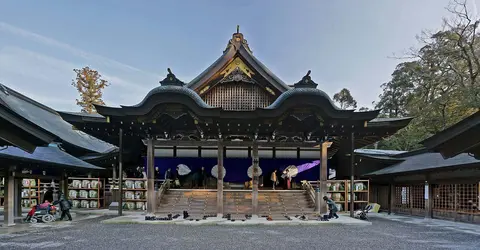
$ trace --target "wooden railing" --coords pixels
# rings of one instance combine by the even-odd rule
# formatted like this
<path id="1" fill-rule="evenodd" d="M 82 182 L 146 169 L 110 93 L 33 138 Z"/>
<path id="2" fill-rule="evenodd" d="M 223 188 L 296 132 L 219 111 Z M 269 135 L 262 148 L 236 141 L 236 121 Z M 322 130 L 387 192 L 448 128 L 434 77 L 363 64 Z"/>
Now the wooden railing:
<path id="1" fill-rule="evenodd" d="M 170 187 L 170 181 L 172 180 L 166 179 L 168 180 L 164 180 L 157 192 L 157 196 L 156 203 L 157 201 L 157 206 L 158 208 L 161 204 L 161 200 L 163 195 Z"/>
<path id="2" fill-rule="evenodd" d="M 311 182 L 306 181 L 302 181 L 302 189 L 304 189 L 306 191 L 310 198 L 312 202 L 315 202 L 315 192 L 314 188 L 311 183 Z"/>

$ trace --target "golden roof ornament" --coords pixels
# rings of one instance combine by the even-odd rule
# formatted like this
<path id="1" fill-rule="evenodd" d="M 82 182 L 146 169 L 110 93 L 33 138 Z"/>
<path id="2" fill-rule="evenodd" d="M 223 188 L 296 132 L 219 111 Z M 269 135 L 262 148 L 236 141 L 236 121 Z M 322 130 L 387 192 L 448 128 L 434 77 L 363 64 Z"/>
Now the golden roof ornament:
<path id="1" fill-rule="evenodd" d="M 239 32 L 240 26 L 241 25 L 237 25 L 236 30 L 236 34 L 235 32 L 232 36 L 232 39 L 230 39 L 224 52 L 225 53 L 229 48 L 233 46 L 235 50 L 238 50 L 243 44 L 243 47 L 249 51 L 251 54 L 252 52 L 250 48 L 249 48 L 247 40 L 245 39 L 244 38 L 243 34 Z"/>

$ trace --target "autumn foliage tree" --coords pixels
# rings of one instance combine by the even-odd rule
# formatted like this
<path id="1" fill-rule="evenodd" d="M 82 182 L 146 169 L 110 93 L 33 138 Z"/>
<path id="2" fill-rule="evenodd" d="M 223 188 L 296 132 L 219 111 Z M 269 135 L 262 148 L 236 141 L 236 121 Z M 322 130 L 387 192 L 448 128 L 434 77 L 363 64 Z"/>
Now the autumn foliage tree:
<path id="1" fill-rule="evenodd" d="M 72 81 L 72 85 L 76 88 L 80 95 L 80 99 L 76 99 L 77 104 L 82 108 L 81 112 L 92 113 L 96 113 L 95 109 L 94 104 L 99 105 L 105 105 L 105 104 L 102 98 L 103 94 L 103 89 L 110 84 L 105 80 L 104 80 L 99 72 L 88 67 L 85 67 L 81 69 L 76 69 L 72 70 L 76 73 L 76 78 Z"/>

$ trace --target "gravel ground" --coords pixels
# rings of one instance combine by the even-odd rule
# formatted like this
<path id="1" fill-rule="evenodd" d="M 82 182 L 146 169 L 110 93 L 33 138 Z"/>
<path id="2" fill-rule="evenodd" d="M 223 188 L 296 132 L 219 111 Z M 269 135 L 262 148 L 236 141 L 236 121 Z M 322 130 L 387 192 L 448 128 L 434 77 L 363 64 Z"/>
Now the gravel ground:
<path id="1" fill-rule="evenodd" d="M 339 225 L 317 226 L 294 226 L 290 227 L 264 226 L 198 226 L 122 224 L 101 224 L 99 219 L 76 222 L 71 223 L 61 222 L 64 227 L 60 229 L 44 228 L 28 233 L 6 234 L 0 235 L 0 249 L 41 249 L 45 248 L 66 249 L 230 249 L 348 249 L 480 249 L 480 236 L 476 234 L 465 233 L 449 229 L 436 228 L 388 220 L 380 218 L 372 218 L 373 226 L 343 226 Z"/>

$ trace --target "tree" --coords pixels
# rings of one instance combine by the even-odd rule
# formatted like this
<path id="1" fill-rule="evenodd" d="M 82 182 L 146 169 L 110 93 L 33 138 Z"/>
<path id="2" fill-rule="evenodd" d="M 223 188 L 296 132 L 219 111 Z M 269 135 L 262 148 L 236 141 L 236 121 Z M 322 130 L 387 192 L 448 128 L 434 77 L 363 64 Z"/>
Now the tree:
<path id="1" fill-rule="evenodd" d="M 379 97 L 380 99 L 376 104 L 374 108 L 381 109 L 381 114 L 385 117 L 395 118 L 398 117 L 403 117 L 408 115 L 407 106 L 408 102 L 411 98 L 411 96 L 413 89 L 413 83 L 412 83 L 414 75 L 413 73 L 418 67 L 417 62 L 406 62 L 404 63 L 400 63 L 392 74 L 392 79 L 388 82 L 381 85 L 383 92 Z"/>
<path id="2" fill-rule="evenodd" d="M 101 78 L 102 76 L 95 70 L 89 68 L 89 67 L 85 67 L 81 69 L 76 69 L 72 70 L 76 73 L 76 79 L 72 81 L 72 85 L 76 88 L 80 95 L 80 99 L 76 99 L 77 104 L 82 108 L 82 112 L 90 113 L 94 113 L 96 112 L 94 104 L 99 105 L 105 105 L 105 104 L 102 98 L 103 94 L 103 89 L 110 85 L 107 81 Z"/>
<path id="3" fill-rule="evenodd" d="M 409 55 L 410 61 L 400 63 L 393 73 L 390 81 L 382 85 L 383 92 L 379 97 L 376 107 L 382 109 L 382 115 L 389 117 L 401 117 L 410 116 L 415 118 L 410 125 L 393 136 L 379 143 L 379 147 L 384 148 L 402 150 L 411 150 L 420 147 L 420 141 L 451 126 L 472 113 L 480 110 L 480 44 L 479 40 L 480 35 L 477 30 L 480 20 L 474 20 L 467 9 L 465 0 L 454 0 L 447 9 L 454 15 L 453 19 L 444 19 L 442 30 L 432 33 L 423 32 L 422 36 L 418 37 L 421 47 L 417 49 L 412 49 Z"/>
<path id="4" fill-rule="evenodd" d="M 345 88 L 333 96 L 333 100 L 339 103 L 341 109 L 354 108 L 354 110 L 357 106 L 357 103 L 352 96 L 349 90 Z"/>
<path id="5" fill-rule="evenodd" d="M 370 108 L 366 107 L 362 107 L 361 108 L 360 107 L 358 111 L 360 112 L 363 112 L 370 111 Z"/>

